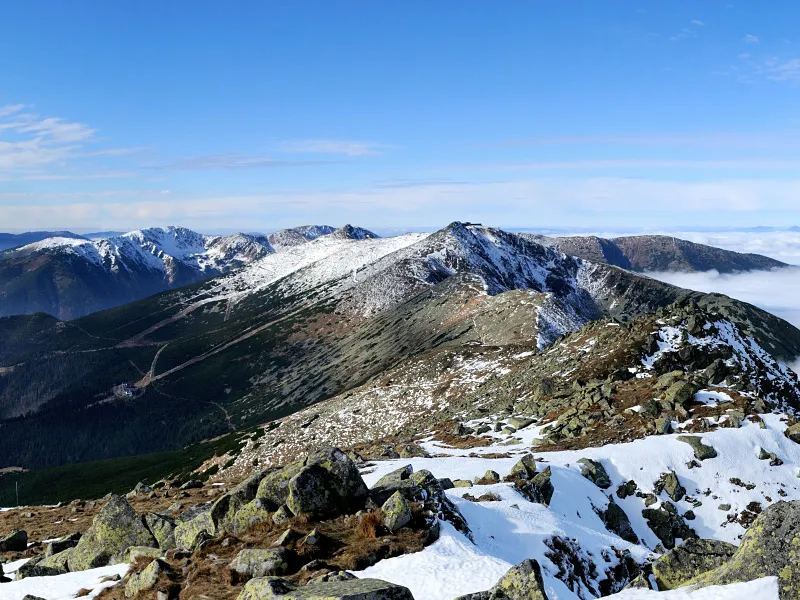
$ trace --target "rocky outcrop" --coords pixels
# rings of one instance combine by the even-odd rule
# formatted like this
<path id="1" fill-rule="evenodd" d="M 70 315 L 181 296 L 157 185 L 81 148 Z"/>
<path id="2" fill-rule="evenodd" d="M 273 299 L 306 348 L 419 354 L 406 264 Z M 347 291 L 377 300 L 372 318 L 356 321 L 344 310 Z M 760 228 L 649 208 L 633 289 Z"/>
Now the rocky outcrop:
<path id="1" fill-rule="evenodd" d="M 611 481 L 604 467 L 600 462 L 585 458 L 582 458 L 577 461 L 581 466 L 581 474 L 602 489 L 608 489 L 611 485 Z"/>
<path id="2" fill-rule="evenodd" d="M 689 539 L 679 546 L 668 552 L 652 563 L 652 572 L 658 586 L 659 590 L 669 590 L 684 586 L 691 580 L 701 574 L 720 566 L 733 556 L 736 551 L 736 546 L 722 541 L 703 539 Z"/>
<path id="3" fill-rule="evenodd" d="M 683 518 L 679 515 L 675 506 L 668 502 L 663 502 L 659 508 L 646 508 L 642 510 L 642 515 L 646 520 L 649 527 L 667 549 L 674 548 L 676 539 L 687 539 L 697 537 L 696 533 L 691 528 L 687 526 Z"/>
<path id="4" fill-rule="evenodd" d="M 375 579 L 350 579 L 310 583 L 306 586 L 296 587 L 282 579 L 274 577 L 250 579 L 239 596 L 237 600 L 270 600 L 280 598 L 287 600 L 414 600 L 412 594 L 407 588 L 384 581 Z"/>
<path id="5" fill-rule="evenodd" d="M 766 509 L 759 515 L 745 534 L 739 547 L 731 558 L 715 569 L 696 577 L 691 583 L 701 587 L 749 581 L 768 576 L 778 577 L 780 600 L 796 599 L 800 597 L 800 539 L 800 500 L 790 502 L 777 502 Z"/>
<path id="6" fill-rule="evenodd" d="M 548 506 L 554 493 L 554 487 L 551 481 L 552 471 L 549 466 L 537 474 L 530 480 L 516 480 L 515 487 L 520 494 L 531 502 L 543 504 Z"/>
<path id="7" fill-rule="evenodd" d="M 513 567 L 488 591 L 469 594 L 460 597 L 455 600 L 548 600 L 546 594 L 539 564 L 536 560 L 528 559 Z"/>
<path id="8" fill-rule="evenodd" d="M 158 541 L 147 528 L 142 518 L 137 514 L 126 500 L 119 496 L 113 496 L 96 516 L 91 526 L 69 555 L 68 564 L 70 572 L 99 567 L 115 562 L 123 562 L 128 548 L 135 546 L 157 547 Z"/>

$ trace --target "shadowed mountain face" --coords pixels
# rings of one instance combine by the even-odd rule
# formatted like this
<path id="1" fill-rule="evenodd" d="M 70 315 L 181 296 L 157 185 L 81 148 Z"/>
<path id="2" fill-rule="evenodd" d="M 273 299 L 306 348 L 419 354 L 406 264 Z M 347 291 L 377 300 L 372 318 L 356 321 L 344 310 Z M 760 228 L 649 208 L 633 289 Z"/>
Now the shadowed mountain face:
<path id="1" fill-rule="evenodd" d="M 789 266 L 781 262 L 758 254 L 744 254 L 695 243 L 668 236 L 656 235 L 630 236 L 607 239 L 593 236 L 551 237 L 527 234 L 521 234 L 543 244 L 557 248 L 567 254 L 596 262 L 600 262 L 639 272 L 666 271 L 690 272 L 716 270 L 721 273 L 729 273 L 754 270 L 764 270 Z"/>
<path id="2" fill-rule="evenodd" d="M 330 235 L 266 256 L 229 274 L 65 323 L 42 315 L 0 319 L 0 428 L 0 465 L 41 466 L 176 448 L 224 433 L 279 418 L 358 386 L 407 359 L 438 348 L 524 344 L 538 351 L 560 344 L 563 337 L 600 317 L 625 323 L 679 302 L 689 302 L 733 322 L 775 357 L 786 358 L 800 354 L 800 332 L 783 321 L 749 305 L 720 296 L 690 292 L 615 267 L 574 258 L 523 236 L 499 230 L 455 223 L 433 234 L 409 234 L 392 238 Z"/>
<path id="3" fill-rule="evenodd" d="M 274 233 L 268 237 L 241 233 L 225 236 L 206 236 L 181 227 L 155 228 L 130 232 L 122 235 L 90 240 L 73 234 L 44 237 L 38 234 L 26 234 L 25 245 L 0 253 L 0 316 L 43 312 L 67 320 L 137 300 L 168 289 L 184 286 L 228 272 L 274 252 L 308 242 L 322 235 L 335 234 L 345 237 L 365 235 L 360 228 L 336 230 L 327 226 L 308 226 Z"/>

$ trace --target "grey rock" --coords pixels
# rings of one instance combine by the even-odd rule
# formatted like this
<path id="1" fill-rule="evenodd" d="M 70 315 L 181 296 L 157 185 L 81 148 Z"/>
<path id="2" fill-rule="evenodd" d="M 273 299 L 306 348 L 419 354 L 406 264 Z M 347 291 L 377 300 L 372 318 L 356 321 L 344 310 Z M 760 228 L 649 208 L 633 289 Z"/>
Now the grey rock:
<path id="1" fill-rule="evenodd" d="M 600 462 L 590 459 L 582 458 L 577 461 L 581 466 L 581 474 L 602 489 L 608 489 L 611 485 L 611 481 L 603 466 Z"/>

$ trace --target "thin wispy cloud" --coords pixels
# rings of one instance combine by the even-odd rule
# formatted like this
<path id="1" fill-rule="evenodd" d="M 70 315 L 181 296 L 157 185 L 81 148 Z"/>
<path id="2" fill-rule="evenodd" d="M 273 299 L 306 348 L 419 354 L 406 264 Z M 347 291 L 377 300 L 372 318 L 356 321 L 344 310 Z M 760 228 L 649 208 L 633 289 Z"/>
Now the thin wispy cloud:
<path id="1" fill-rule="evenodd" d="M 70 161 L 88 156 L 117 155 L 132 151 L 129 149 L 112 148 L 97 150 L 85 150 L 88 145 L 96 143 L 96 130 L 83 123 L 71 121 L 56 117 L 45 117 L 25 111 L 28 107 L 22 103 L 0 108 L 0 173 L 7 178 L 12 174 L 30 175 L 30 170 L 38 170 L 50 166 L 57 165 L 61 168 Z"/>
<path id="2" fill-rule="evenodd" d="M 705 24 L 703 21 L 695 19 L 694 18 L 691 22 L 691 24 L 698 26 L 704 26 Z"/>
<path id="3" fill-rule="evenodd" d="M 293 161 L 277 159 L 273 156 L 263 155 L 245 155 L 233 153 L 225 153 L 181 158 L 165 164 L 147 165 L 146 168 L 165 171 L 217 170 L 268 169 L 276 168 L 316 166 L 334 164 L 338 161 L 324 160 Z"/>
<path id="4" fill-rule="evenodd" d="M 760 40 L 756 35 L 750 34 L 746 34 L 743 39 L 742 41 L 746 43 L 752 44 L 756 44 L 760 42 Z"/>
<path id="5" fill-rule="evenodd" d="M 340 140 L 336 140 L 316 139 L 318 140 L 300 140 L 286 141 L 281 144 L 280 148 L 283 152 L 292 153 L 307 153 L 343 155 L 352 157 L 376 155 L 394 146 L 372 142 Z"/>
<path id="6" fill-rule="evenodd" d="M 712 160 L 666 159 L 636 159 L 621 158 L 617 159 L 595 159 L 564 161 L 512 161 L 492 163 L 461 165 L 461 169 L 538 170 L 600 170 L 623 169 L 672 169 L 725 170 L 761 170 L 770 171 L 795 170 L 800 169 L 800 159 L 767 159 L 755 158 Z"/>

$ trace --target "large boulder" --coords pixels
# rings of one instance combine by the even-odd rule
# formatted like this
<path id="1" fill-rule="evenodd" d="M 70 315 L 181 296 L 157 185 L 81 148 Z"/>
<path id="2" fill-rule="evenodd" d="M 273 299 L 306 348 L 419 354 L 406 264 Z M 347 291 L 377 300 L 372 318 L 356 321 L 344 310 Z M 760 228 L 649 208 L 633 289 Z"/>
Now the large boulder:
<path id="1" fill-rule="evenodd" d="M 528 559 L 513 567 L 488 591 L 469 594 L 460 597 L 455 600 L 548 600 L 545 590 L 540 567 L 536 560 Z"/>
<path id="2" fill-rule="evenodd" d="M 241 580 L 259 577 L 273 576 L 286 574 L 289 569 L 289 558 L 287 550 L 281 547 L 266 549 L 242 549 L 228 567 Z"/>
<path id="3" fill-rule="evenodd" d="M 239 510 L 256 498 L 260 483 L 268 472 L 259 472 L 254 474 L 222 496 L 212 504 L 209 515 L 213 525 L 208 534 L 215 535 L 223 532 L 234 533 L 237 528 L 236 515 Z"/>
<path id="4" fill-rule="evenodd" d="M 581 466 L 581 474 L 602 489 L 608 489 L 611 485 L 611 481 L 605 469 L 601 463 L 592 459 L 582 458 L 577 461 Z"/>
<path id="5" fill-rule="evenodd" d="M 350 579 L 313 583 L 300 587 L 296 587 L 277 577 L 253 578 L 247 583 L 237 600 L 270 600 L 280 598 L 286 600 L 415 600 L 408 588 L 377 579 Z"/>
<path id="6" fill-rule="evenodd" d="M 27 549 L 28 536 L 26 531 L 22 530 L 17 530 L 0 539 L 0 552 L 8 552 L 23 551 Z"/>
<path id="7" fill-rule="evenodd" d="M 158 544 L 158 548 L 165 550 L 176 548 L 175 533 L 176 524 L 174 519 L 166 515 L 155 513 L 145 513 L 144 520 L 146 525 L 155 538 Z"/>
<path id="8" fill-rule="evenodd" d="M 211 512 L 210 507 L 203 512 L 201 512 L 189 520 L 178 522 L 174 531 L 175 544 L 177 548 L 188 549 L 193 549 L 206 539 L 213 537 L 216 528 L 211 517 Z"/>
<path id="9" fill-rule="evenodd" d="M 354 513 L 363 507 L 368 495 L 368 491 L 354 462 L 339 449 L 329 448 L 312 453 L 304 459 L 267 474 L 260 482 L 256 496 L 266 501 L 275 509 L 284 504 L 296 515 L 307 514 L 320 517 Z"/>
<path id="10" fill-rule="evenodd" d="M 32 559 L 20 567 L 17 572 L 16 579 L 18 580 L 30 577 L 39 577 L 60 575 L 69 572 L 69 558 L 74 548 L 69 548 L 58 553 L 49 556 L 41 555 Z"/>
<path id="11" fill-rule="evenodd" d="M 242 506 L 235 514 L 229 526 L 228 532 L 235 535 L 239 535 L 260 522 L 268 522 L 271 518 L 271 514 L 268 503 L 263 499 L 257 498 Z"/>
<path id="12" fill-rule="evenodd" d="M 690 582 L 700 587 L 749 581 L 768 576 L 778 577 L 780 600 L 800 599 L 800 500 L 791 502 L 778 502 L 770 506 L 759 515 L 745 534 L 740 545 L 732 557 L 715 569 L 698 576 Z"/>
<path id="13" fill-rule="evenodd" d="M 114 495 L 95 517 L 91 526 L 71 552 L 68 562 L 70 571 L 77 571 L 104 566 L 111 563 L 123 562 L 127 549 L 133 546 L 157 547 L 158 543 L 141 518 L 124 498 Z"/>
<path id="14" fill-rule="evenodd" d="M 660 590 L 669 590 L 684 586 L 695 577 L 720 566 L 730 559 L 736 551 L 737 547 L 726 542 L 704 539 L 688 539 L 682 544 L 662 556 L 652 563 L 652 571 Z"/>

